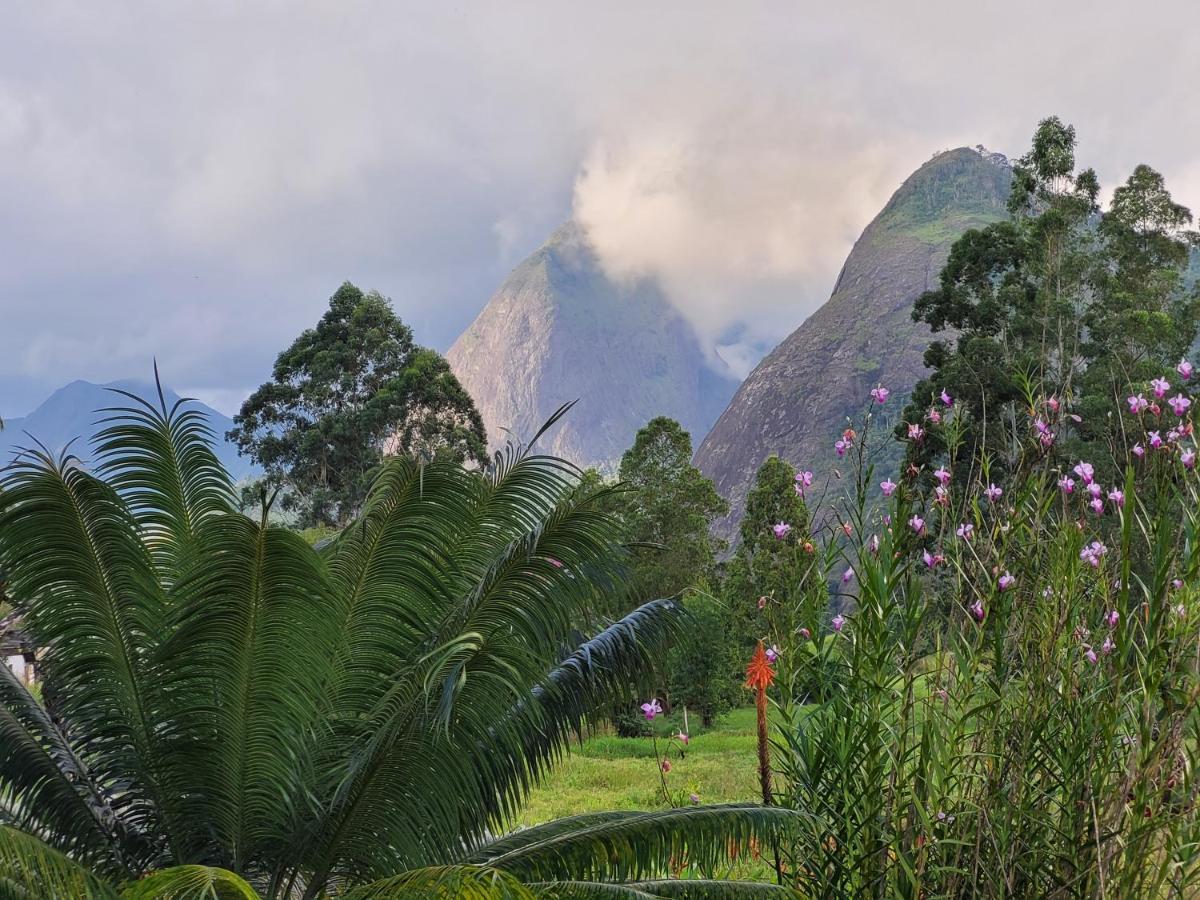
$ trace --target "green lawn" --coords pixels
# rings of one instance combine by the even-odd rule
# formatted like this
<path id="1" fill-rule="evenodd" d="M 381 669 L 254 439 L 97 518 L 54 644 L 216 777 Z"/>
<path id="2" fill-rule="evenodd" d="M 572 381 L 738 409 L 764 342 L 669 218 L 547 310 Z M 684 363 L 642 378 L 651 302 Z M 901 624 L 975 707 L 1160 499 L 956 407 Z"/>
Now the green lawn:
<path id="1" fill-rule="evenodd" d="M 650 809 L 664 807 L 659 774 L 651 738 L 620 738 L 609 732 L 598 734 L 573 747 L 571 751 L 532 794 L 515 825 L 530 825 L 583 812 L 611 809 Z M 703 804 L 758 800 L 754 708 L 736 709 L 718 720 L 712 730 L 701 729 L 698 717 L 690 717 L 691 739 L 682 758 L 675 743 L 670 756 L 672 768 L 665 778 L 674 796 L 697 794 Z M 667 735 L 680 730 L 682 717 L 674 715 L 657 718 L 653 724 L 662 750 Z"/>

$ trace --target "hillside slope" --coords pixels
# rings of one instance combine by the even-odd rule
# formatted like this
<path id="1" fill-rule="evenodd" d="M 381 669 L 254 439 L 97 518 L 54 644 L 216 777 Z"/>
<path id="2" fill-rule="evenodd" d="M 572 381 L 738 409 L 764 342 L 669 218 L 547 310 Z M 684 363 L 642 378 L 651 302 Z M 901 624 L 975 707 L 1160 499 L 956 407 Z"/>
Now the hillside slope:
<path id="1" fill-rule="evenodd" d="M 811 469 L 824 484 L 834 472 L 833 444 L 849 417 L 858 414 L 869 400 L 869 389 L 882 382 L 894 392 L 888 408 L 896 410 L 924 371 L 922 357 L 930 339 L 927 328 L 911 321 L 911 308 L 917 296 L 934 285 L 954 240 L 967 230 L 1003 218 L 1012 172 L 1004 157 L 979 149 L 961 148 L 938 154 L 908 178 L 862 234 L 846 261 L 829 300 L 763 360 L 748 377 L 697 450 L 696 463 L 731 503 L 732 514 L 718 526 L 724 537 L 734 536 L 746 493 L 762 460 L 776 453 L 800 468 Z"/>
<path id="2" fill-rule="evenodd" d="M 527 441 L 562 403 L 579 400 L 573 411 L 544 437 L 540 448 L 582 465 L 614 466 L 639 429 L 652 417 L 665 414 L 679 420 L 697 441 L 707 431 L 734 392 L 736 380 L 713 373 L 693 332 L 651 280 L 628 284 L 609 280 L 579 227 L 569 222 L 512 272 L 479 315 L 446 354 L 450 364 L 481 410 L 493 449 L 511 438 Z"/>

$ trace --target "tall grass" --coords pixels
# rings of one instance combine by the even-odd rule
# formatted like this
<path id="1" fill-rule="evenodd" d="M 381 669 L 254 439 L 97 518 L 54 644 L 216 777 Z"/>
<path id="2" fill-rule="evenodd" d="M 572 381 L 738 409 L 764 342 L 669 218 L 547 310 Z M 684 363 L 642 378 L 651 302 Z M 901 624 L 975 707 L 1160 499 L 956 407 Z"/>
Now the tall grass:
<path id="1" fill-rule="evenodd" d="M 913 897 L 1184 897 L 1200 893 L 1195 765 L 1200 744 L 1198 616 L 1198 486 L 1184 449 L 1195 445 L 1189 424 L 1165 412 L 1163 430 L 1179 425 L 1174 439 L 1140 457 L 1114 447 L 1094 468 L 1110 474 L 1096 512 L 1086 470 L 1048 454 L 1033 425 L 1059 410 L 1030 394 L 1027 422 L 1016 421 L 1001 456 L 966 454 L 955 436 L 953 413 L 946 426 L 950 447 L 944 492 L 929 471 L 873 472 L 867 418 L 857 439 L 858 467 L 846 497 L 828 508 L 811 578 L 840 586 L 847 611 L 840 632 L 826 622 L 821 590 L 808 591 L 771 639 L 782 649 L 774 700 L 776 801 L 812 813 L 811 829 L 780 851 L 783 877 L 811 895 Z M 1151 412 L 1128 420 L 1130 447 L 1159 426 Z M 822 671 L 823 702 L 804 706 L 813 668 Z M 901 486 L 884 502 L 878 484 L 887 474 Z M 993 482 L 1004 494 L 984 494 Z"/>

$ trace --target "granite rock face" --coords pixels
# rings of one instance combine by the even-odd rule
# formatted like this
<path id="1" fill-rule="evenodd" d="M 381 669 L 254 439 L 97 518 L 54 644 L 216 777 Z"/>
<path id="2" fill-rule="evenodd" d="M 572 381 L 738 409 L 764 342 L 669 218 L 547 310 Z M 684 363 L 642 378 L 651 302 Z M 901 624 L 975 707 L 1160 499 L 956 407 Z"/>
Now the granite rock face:
<path id="1" fill-rule="evenodd" d="M 1004 157 L 980 148 L 962 148 L 938 154 L 908 178 L 858 239 L 837 280 L 830 299 L 756 366 L 699 447 L 695 462 L 731 503 L 731 515 L 717 525 L 722 537 L 734 538 L 747 492 L 763 459 L 774 453 L 817 476 L 816 494 L 836 475 L 833 444 L 851 416 L 859 415 L 869 401 L 869 390 L 881 382 L 894 394 L 887 406 L 895 415 L 925 370 L 922 359 L 931 337 L 926 327 L 911 320 L 912 305 L 920 294 L 934 286 L 953 242 L 967 230 L 1004 218 L 1012 171 Z"/>
<path id="2" fill-rule="evenodd" d="M 472 396 L 483 416 L 493 450 L 511 439 L 527 441 L 561 404 L 578 399 L 577 406 L 540 441 L 539 448 L 582 465 L 613 469 L 641 426 L 658 414 L 676 418 L 698 441 L 715 421 L 738 385 L 735 379 L 714 372 L 690 326 L 667 301 L 653 280 L 625 284 L 608 278 L 579 226 L 569 222 L 512 272 L 479 315 L 446 354 L 452 368 Z"/>

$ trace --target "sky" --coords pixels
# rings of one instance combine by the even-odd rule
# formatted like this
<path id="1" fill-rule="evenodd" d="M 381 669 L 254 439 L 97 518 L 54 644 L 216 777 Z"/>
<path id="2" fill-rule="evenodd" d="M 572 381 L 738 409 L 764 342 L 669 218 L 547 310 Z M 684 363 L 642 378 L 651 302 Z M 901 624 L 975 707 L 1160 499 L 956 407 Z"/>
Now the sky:
<path id="1" fill-rule="evenodd" d="M 77 378 L 97 381 L 150 376 L 154 357 L 170 385 L 230 413 L 267 376 L 275 355 L 318 318 L 343 280 L 385 293 L 422 343 L 445 351 L 516 264 L 572 215 L 583 224 L 613 278 L 658 278 L 714 356 L 742 373 L 824 301 L 853 241 L 906 175 L 939 150 L 978 143 L 1013 156 L 1024 152 L 1038 119 L 1057 113 L 1079 131 L 1079 162 L 1096 168 L 1107 192 L 1142 161 L 1162 171 L 1177 200 L 1200 210 L 1199 5 L 1193 0 L 971 3 L 916 0 L 829 2 L 397 2 L 233 0 L 104 4 L 41 1 L 9 5 L 0 34 L 0 416 L 24 415 L 55 388 Z"/>

